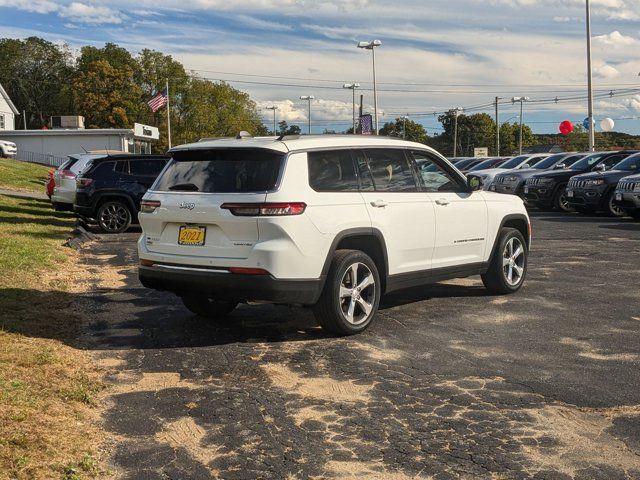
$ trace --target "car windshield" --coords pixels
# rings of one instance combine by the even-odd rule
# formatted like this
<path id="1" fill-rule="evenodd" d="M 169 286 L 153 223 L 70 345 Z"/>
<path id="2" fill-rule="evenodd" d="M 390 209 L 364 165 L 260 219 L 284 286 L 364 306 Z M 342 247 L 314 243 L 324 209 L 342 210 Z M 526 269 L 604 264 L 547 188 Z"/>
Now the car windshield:
<path id="1" fill-rule="evenodd" d="M 264 149 L 213 149 L 211 150 L 201 150 L 179 151 L 173 153 L 173 159 L 152 188 L 157 191 L 194 191 L 206 193 L 235 193 L 264 192 L 272 190 L 276 185 L 279 175 L 283 157 L 280 153 Z"/>
<path id="2" fill-rule="evenodd" d="M 455 163 L 456 168 L 460 169 L 464 169 L 467 165 L 471 164 L 474 160 L 475 159 L 462 159 Z"/>
<path id="3" fill-rule="evenodd" d="M 520 156 L 517 156 L 507 161 L 501 165 L 500 164 L 500 168 L 506 169 L 510 169 L 518 167 L 520 164 L 529 158 L 528 156 L 524 155 Z"/>
<path id="4" fill-rule="evenodd" d="M 486 169 L 491 168 L 497 166 L 498 163 L 500 163 L 500 159 L 499 159 L 491 158 L 493 159 L 488 159 L 483 161 L 476 165 L 472 168 L 469 170 L 472 171 Z"/>
<path id="5" fill-rule="evenodd" d="M 635 154 L 630 156 L 613 166 L 612 170 L 630 171 L 634 172 L 640 170 L 640 154 Z"/>
<path id="6" fill-rule="evenodd" d="M 549 168 L 554 165 L 565 157 L 566 153 L 552 155 L 543 159 L 535 164 L 533 168 L 543 170 Z"/>
<path id="7" fill-rule="evenodd" d="M 573 164 L 570 168 L 573 170 L 586 170 L 595 164 L 603 157 L 607 154 L 605 153 L 597 153 L 599 154 L 590 155 L 581 159 Z"/>

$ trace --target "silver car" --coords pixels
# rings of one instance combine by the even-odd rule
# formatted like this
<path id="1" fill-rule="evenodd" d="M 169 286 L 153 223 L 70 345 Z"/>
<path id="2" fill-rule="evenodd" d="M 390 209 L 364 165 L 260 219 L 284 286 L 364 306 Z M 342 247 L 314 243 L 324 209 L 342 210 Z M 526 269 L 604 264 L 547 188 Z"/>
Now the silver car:
<path id="1" fill-rule="evenodd" d="M 105 156 L 100 154 L 82 154 L 77 154 L 69 155 L 69 159 L 54 171 L 54 180 L 55 184 L 51 200 L 54 209 L 60 211 L 72 211 L 75 198 L 76 186 L 76 178 L 79 173 L 84 170 L 90 160 Z"/>

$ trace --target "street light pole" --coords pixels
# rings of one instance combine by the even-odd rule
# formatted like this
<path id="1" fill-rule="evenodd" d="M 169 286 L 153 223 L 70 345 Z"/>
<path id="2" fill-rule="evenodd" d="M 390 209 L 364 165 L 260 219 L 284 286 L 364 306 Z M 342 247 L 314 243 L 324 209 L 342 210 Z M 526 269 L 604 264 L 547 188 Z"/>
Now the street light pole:
<path id="1" fill-rule="evenodd" d="M 351 133 L 355 134 L 356 132 L 356 123 L 355 100 L 355 90 L 360 87 L 360 83 L 352 83 L 350 84 L 345 84 L 344 83 L 343 88 L 352 90 L 352 124 L 353 132 Z"/>
<path id="2" fill-rule="evenodd" d="M 266 107 L 267 110 L 272 110 L 273 112 L 273 132 L 277 137 L 276 124 L 276 111 L 278 108 L 276 105 L 272 106 Z"/>
<path id="3" fill-rule="evenodd" d="M 369 50 L 371 50 L 372 54 L 373 78 L 374 107 L 374 127 L 375 131 L 374 134 L 378 136 L 378 119 L 377 96 L 376 71 L 375 62 L 375 47 L 382 46 L 382 41 L 378 40 L 374 40 L 366 43 L 366 41 L 358 43 L 357 47 Z"/>
<path id="4" fill-rule="evenodd" d="M 454 159 L 457 155 L 457 147 L 458 125 L 458 118 L 459 114 L 464 110 L 460 107 L 458 107 L 453 110 L 454 116 L 454 138 L 453 155 Z"/>
<path id="5" fill-rule="evenodd" d="M 500 134 L 499 111 L 499 103 L 500 97 L 496 96 L 495 99 L 495 114 L 496 132 L 495 147 L 496 151 L 495 155 L 500 157 Z"/>
<path id="6" fill-rule="evenodd" d="M 308 134 L 311 134 L 311 102 L 315 97 L 312 95 L 305 95 L 300 97 L 301 100 L 306 100 L 308 103 Z"/>
<path id="7" fill-rule="evenodd" d="M 406 120 L 408 119 L 408 115 L 407 117 L 406 115 L 402 117 L 403 121 L 403 140 L 406 139 Z"/>
<path id="8" fill-rule="evenodd" d="M 513 97 L 511 103 L 520 102 L 520 115 L 519 138 L 519 155 L 522 155 L 523 145 L 523 103 L 531 99 L 528 97 Z"/>
<path id="9" fill-rule="evenodd" d="M 590 1 L 586 0 L 586 23 L 587 45 L 587 59 L 588 81 L 588 117 L 589 127 L 588 131 L 589 137 L 589 151 L 595 151 L 595 131 L 593 117 L 593 88 L 592 67 L 591 44 L 591 29 L 590 6 Z"/>

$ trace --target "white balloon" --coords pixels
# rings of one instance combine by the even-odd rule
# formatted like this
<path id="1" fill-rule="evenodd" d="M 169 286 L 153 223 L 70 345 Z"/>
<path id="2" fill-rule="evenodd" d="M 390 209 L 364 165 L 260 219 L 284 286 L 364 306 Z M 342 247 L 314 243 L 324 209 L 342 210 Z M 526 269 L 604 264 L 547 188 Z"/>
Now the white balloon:
<path id="1" fill-rule="evenodd" d="M 612 131 L 615 125 L 615 123 L 613 119 L 609 118 L 606 118 L 601 121 L 600 126 L 603 131 L 607 132 Z"/>

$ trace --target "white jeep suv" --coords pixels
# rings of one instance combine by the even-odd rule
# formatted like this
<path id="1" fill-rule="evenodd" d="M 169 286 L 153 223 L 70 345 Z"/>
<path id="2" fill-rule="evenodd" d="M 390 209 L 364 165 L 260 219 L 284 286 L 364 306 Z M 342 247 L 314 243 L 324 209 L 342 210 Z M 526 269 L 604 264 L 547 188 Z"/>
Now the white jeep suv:
<path id="1" fill-rule="evenodd" d="M 256 300 L 312 306 L 319 325 L 331 332 L 344 335 L 360 332 L 372 323 L 382 294 L 400 289 L 479 273 L 489 292 L 503 294 L 518 291 L 525 279 L 530 238 L 530 221 L 520 198 L 481 191 L 479 179 L 471 176 L 469 180 L 436 151 L 421 144 L 381 137 L 322 135 L 208 140 L 171 149 L 172 159 L 143 198 L 139 218 L 143 231 L 138 244 L 140 261 L 139 278 L 145 287 L 177 293 L 191 312 L 213 319 L 224 319 L 240 302 Z"/>

